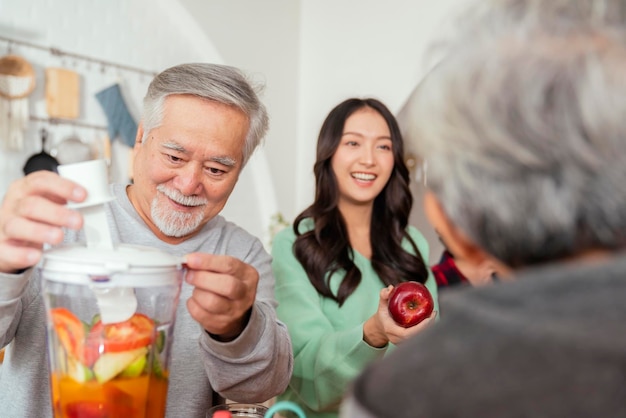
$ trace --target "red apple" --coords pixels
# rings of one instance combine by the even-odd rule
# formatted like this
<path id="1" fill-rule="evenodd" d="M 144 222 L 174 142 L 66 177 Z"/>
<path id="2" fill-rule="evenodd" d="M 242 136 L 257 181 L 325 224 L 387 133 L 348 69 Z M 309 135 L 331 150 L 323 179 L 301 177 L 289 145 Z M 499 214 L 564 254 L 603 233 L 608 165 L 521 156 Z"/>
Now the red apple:
<path id="1" fill-rule="evenodd" d="M 388 307 L 390 315 L 397 324 L 405 328 L 409 328 L 418 324 L 430 316 L 434 308 L 434 302 L 432 297 L 426 286 L 418 282 L 410 281 L 403 282 L 394 287 L 390 295 L 388 302 Z"/>

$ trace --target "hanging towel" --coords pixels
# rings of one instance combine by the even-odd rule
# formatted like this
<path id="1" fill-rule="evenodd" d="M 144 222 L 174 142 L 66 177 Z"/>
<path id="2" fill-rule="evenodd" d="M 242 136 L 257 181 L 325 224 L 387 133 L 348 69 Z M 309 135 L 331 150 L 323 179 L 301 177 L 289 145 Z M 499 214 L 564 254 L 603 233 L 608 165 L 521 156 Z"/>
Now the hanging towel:
<path id="1" fill-rule="evenodd" d="M 137 124 L 130 113 L 122 95 L 119 84 L 115 84 L 97 93 L 96 97 L 106 115 L 108 123 L 108 133 L 111 140 L 119 138 L 130 147 L 134 147 L 137 130 Z"/>

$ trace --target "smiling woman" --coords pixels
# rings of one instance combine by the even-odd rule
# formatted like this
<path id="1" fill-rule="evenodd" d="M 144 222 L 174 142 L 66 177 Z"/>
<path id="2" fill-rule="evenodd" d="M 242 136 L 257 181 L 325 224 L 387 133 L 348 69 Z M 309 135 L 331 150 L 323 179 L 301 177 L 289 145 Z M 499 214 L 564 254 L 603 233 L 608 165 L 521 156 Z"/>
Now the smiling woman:
<path id="1" fill-rule="evenodd" d="M 407 224 L 412 202 L 409 186 L 409 171 L 404 161 L 404 144 L 397 122 L 385 105 L 378 100 L 353 98 L 342 102 L 331 111 L 324 122 L 318 138 L 315 168 L 316 200 L 295 219 L 293 228 L 285 228 L 274 237 L 272 248 L 279 316 L 287 325 L 294 349 L 294 371 L 289 388 L 279 399 L 297 402 L 310 418 L 333 418 L 337 416 L 339 401 L 354 377 L 371 362 L 385 355 L 389 348 L 426 328 L 437 315 L 433 314 L 419 324 L 406 328 L 396 324 L 390 316 L 387 305 L 391 287 L 410 280 L 424 283 L 432 294 L 437 311 L 437 288 L 425 262 L 428 258 L 428 244 L 420 232 Z"/>

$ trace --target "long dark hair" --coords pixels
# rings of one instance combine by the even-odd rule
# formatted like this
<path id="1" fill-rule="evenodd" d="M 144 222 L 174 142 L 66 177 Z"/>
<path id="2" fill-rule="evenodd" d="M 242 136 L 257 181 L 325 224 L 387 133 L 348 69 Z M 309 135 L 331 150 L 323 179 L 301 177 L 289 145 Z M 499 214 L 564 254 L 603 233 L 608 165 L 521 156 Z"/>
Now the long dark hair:
<path id="1" fill-rule="evenodd" d="M 339 145 L 346 120 L 357 110 L 368 107 L 379 113 L 386 121 L 391 134 L 394 163 L 394 169 L 387 184 L 374 201 L 370 233 L 372 249 L 371 264 L 385 285 L 396 284 L 408 280 L 425 282 L 428 276 L 428 270 L 416 245 L 406 230 L 413 200 L 409 186 L 409 171 L 404 162 L 404 151 L 403 140 L 396 119 L 384 104 L 373 98 L 362 99 L 352 98 L 337 105 L 329 114 L 322 125 L 318 139 L 316 161 L 314 167 L 316 182 L 315 201 L 295 218 L 293 228 L 297 238 L 294 244 L 294 254 L 306 271 L 310 281 L 321 295 L 337 301 L 340 307 L 361 282 L 361 273 L 352 260 L 353 250 L 350 244 L 344 219 L 338 208 L 339 191 L 337 181 L 331 166 L 331 160 Z M 337 296 L 333 294 L 329 286 L 331 275 L 342 270 L 346 273 L 338 289 Z M 299 230 L 300 223 L 310 217 L 314 223 L 314 228 L 305 232 Z M 413 248 L 413 254 L 404 250 L 401 246 L 403 239 L 407 239 Z"/>

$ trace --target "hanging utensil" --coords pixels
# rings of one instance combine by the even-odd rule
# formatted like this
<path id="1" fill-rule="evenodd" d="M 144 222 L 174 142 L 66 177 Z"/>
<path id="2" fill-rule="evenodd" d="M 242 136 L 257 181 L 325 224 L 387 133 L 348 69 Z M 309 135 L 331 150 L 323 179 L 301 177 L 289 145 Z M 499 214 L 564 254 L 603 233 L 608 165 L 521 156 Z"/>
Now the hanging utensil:
<path id="1" fill-rule="evenodd" d="M 6 55 L 0 59 L 0 142 L 4 143 L 6 148 L 10 150 L 20 151 L 23 147 L 24 131 L 26 130 L 29 118 L 28 97 L 33 91 L 35 87 L 35 72 L 31 64 L 23 58 L 16 55 Z"/>
<path id="2" fill-rule="evenodd" d="M 57 172 L 57 168 L 59 163 L 56 159 L 45 151 L 45 144 L 47 139 L 48 133 L 46 129 L 42 127 L 41 131 L 41 135 L 42 147 L 41 152 L 33 155 L 27 160 L 23 168 L 24 174 L 27 175 L 35 171 L 41 170 L 45 170 Z"/>
<path id="3" fill-rule="evenodd" d="M 50 118 L 75 119 L 79 117 L 80 109 L 80 77 L 77 72 L 63 68 L 45 68 L 45 93 L 47 113 Z"/>
<path id="4" fill-rule="evenodd" d="M 87 161 L 94 159 L 93 158 L 92 146 L 84 142 L 77 135 L 72 134 L 56 145 L 50 152 L 51 155 L 56 158 L 60 164 L 69 164 Z"/>

